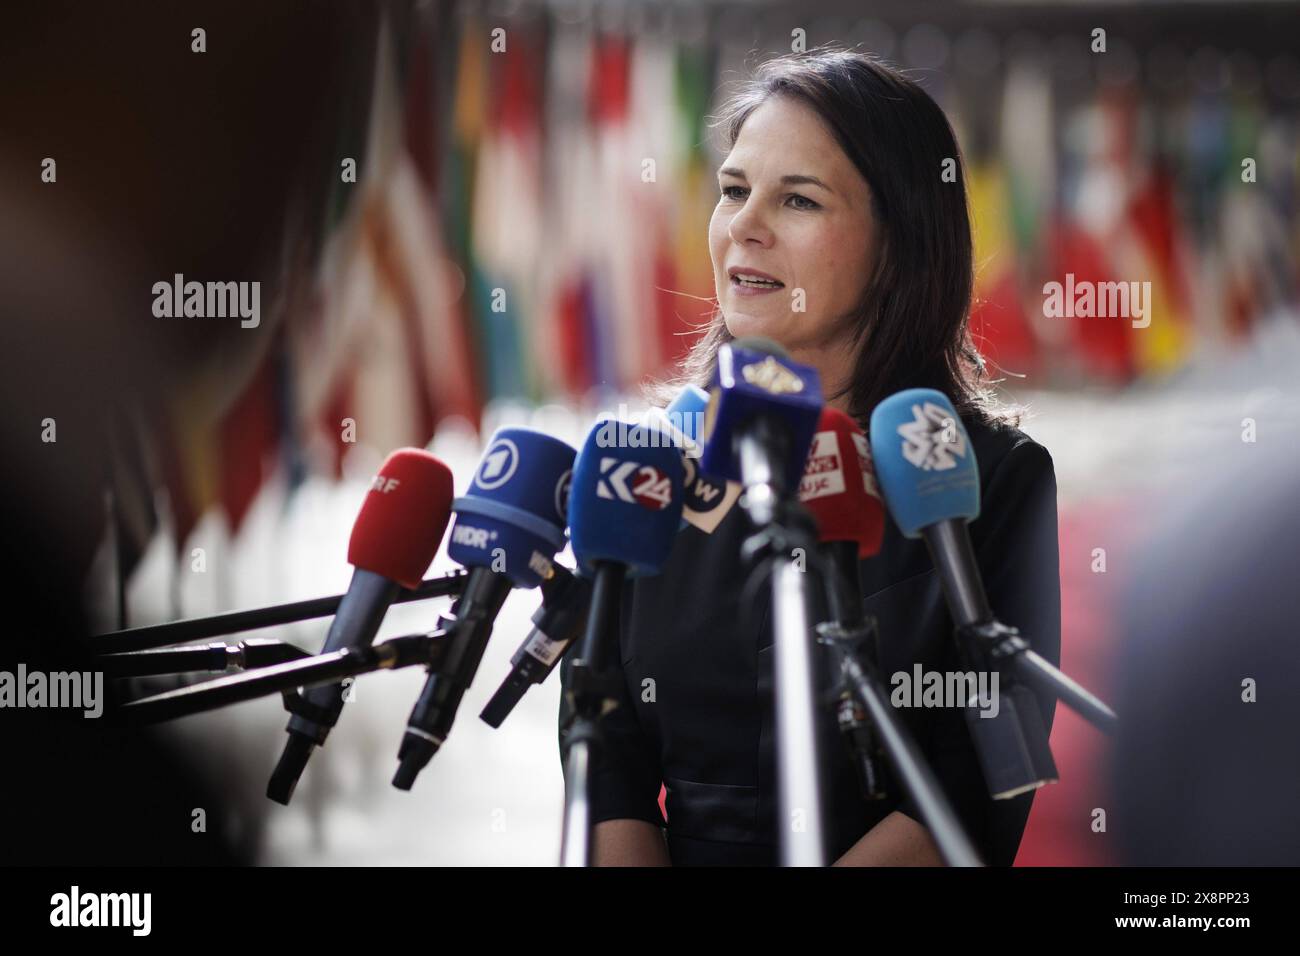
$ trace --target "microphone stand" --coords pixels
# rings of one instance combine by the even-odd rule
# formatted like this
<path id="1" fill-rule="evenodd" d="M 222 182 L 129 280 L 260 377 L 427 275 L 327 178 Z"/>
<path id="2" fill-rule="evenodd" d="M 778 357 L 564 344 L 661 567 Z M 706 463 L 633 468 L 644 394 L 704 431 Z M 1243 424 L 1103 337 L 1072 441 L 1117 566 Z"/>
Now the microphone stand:
<path id="1" fill-rule="evenodd" d="M 817 700 L 807 572 L 796 565 L 793 555 L 798 548 L 806 555 L 816 555 L 817 541 L 811 518 L 788 489 L 783 465 L 791 456 L 789 435 L 766 417 L 756 417 L 734 436 L 744 491 L 740 501 L 757 530 L 742 546 L 742 557 L 755 566 L 750 576 L 771 573 L 775 695 L 781 860 L 782 866 L 823 866 L 827 863 L 822 770 L 825 764 L 816 728 Z M 795 829 L 796 814 L 804 826 Z"/>
<path id="2" fill-rule="evenodd" d="M 980 867 L 983 863 L 911 735 L 889 705 L 879 677 L 873 648 L 877 632 L 875 619 L 863 616 L 860 590 L 855 573 L 850 580 L 839 572 L 836 565 L 846 560 L 856 573 L 857 546 L 856 542 L 835 542 L 823 547 L 840 550 L 839 560 L 826 569 L 828 603 L 832 620 L 817 627 L 820 642 L 838 651 L 841 674 L 853 698 L 866 713 L 889 757 L 897 777 L 914 800 L 922 819 L 948 866 Z"/>
<path id="3" fill-rule="evenodd" d="M 349 648 L 264 667 L 247 673 L 223 677 L 129 702 L 116 711 L 115 717 L 125 724 L 151 724 L 211 710 L 278 692 L 283 694 L 286 710 L 311 719 L 318 719 L 314 707 L 297 691 L 317 686 L 335 684 L 344 678 L 383 669 L 392 669 L 422 664 L 436 670 L 446 656 L 448 631 L 436 630 L 427 633 L 399 636 L 358 648 Z"/>
<path id="4" fill-rule="evenodd" d="M 233 647 L 219 642 L 191 647 L 169 648 L 105 655 L 96 659 L 96 663 L 106 676 L 114 678 L 127 678 L 178 674 L 197 671 L 212 672 L 253 669 L 309 657 L 309 653 L 291 644 L 276 640 L 255 638 L 242 641 Z"/>
<path id="5" fill-rule="evenodd" d="M 1016 677 L 1044 694 L 1057 698 L 1101 731 L 1113 735 L 1118 727 L 1118 718 L 1114 711 L 1099 698 L 1032 650 L 1016 628 L 992 620 L 958 629 L 959 638 L 968 650 L 981 657 L 1007 677 L 1010 684 Z"/>
<path id="6" fill-rule="evenodd" d="M 1119 723 L 1115 712 L 1096 696 L 1066 675 L 1031 649 L 1015 628 L 1005 625 L 995 619 L 982 588 L 959 573 L 956 566 L 942 559 L 942 554 L 965 552 L 967 567 L 977 567 L 970 538 L 956 522 L 944 521 L 925 530 L 924 535 L 957 622 L 957 633 L 962 649 L 981 663 L 996 668 L 1012 682 L 1017 677 L 1047 695 L 1057 698 L 1102 731 L 1113 735 Z"/>
<path id="7" fill-rule="evenodd" d="M 86 640 L 85 645 L 91 653 L 102 654 L 133 651 L 161 647 L 332 615 L 338 610 L 343 594 L 291 603 L 161 624 L 138 627 L 92 636 Z M 447 596 L 459 596 L 469 572 L 460 570 L 423 581 L 415 590 L 401 589 L 392 603 L 396 604 Z"/>
<path id="8" fill-rule="evenodd" d="M 603 744 L 600 720 L 603 714 L 617 706 L 620 671 L 609 666 L 611 642 L 616 642 L 619 633 L 621 593 L 626 572 L 625 565 L 609 561 L 593 562 L 593 581 L 587 625 L 571 668 L 569 692 L 573 705 L 565 731 L 568 747 L 565 768 L 565 799 L 560 858 L 560 865 L 566 867 L 591 866 L 592 828 L 590 794 L 591 768 Z"/>

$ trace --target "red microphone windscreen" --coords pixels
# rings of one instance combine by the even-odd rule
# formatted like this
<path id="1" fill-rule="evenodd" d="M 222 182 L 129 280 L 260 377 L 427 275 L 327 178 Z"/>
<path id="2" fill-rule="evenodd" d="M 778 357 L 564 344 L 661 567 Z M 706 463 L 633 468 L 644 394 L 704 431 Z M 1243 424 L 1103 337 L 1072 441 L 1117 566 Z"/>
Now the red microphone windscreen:
<path id="1" fill-rule="evenodd" d="M 441 460 L 421 449 L 405 448 L 390 453 L 373 480 L 353 528 L 349 543 L 348 560 L 354 567 L 373 572 L 411 589 L 418 586 L 437 552 L 450 518 L 453 495 L 453 475 Z"/>
<path id="2" fill-rule="evenodd" d="M 879 552 L 884 530 L 884 509 L 876 484 L 867 441 L 859 426 L 845 413 L 828 406 L 822 409 L 799 490 L 800 499 L 817 520 L 820 541 L 856 541 L 859 546 L 859 559 L 871 556 Z"/>

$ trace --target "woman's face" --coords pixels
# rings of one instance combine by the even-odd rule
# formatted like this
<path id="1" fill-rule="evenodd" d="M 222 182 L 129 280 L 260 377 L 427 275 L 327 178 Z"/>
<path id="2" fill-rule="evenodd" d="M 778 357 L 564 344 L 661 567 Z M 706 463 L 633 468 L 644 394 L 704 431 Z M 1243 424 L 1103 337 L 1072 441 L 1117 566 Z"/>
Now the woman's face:
<path id="1" fill-rule="evenodd" d="M 710 222 L 710 247 L 718 301 L 729 332 L 734 336 L 762 335 L 783 345 L 798 360 L 824 367 L 828 350 L 841 349 L 853 310 L 859 303 L 870 272 L 874 234 L 868 185 L 816 112 L 798 100 L 773 95 L 749 114 L 718 174 L 721 195 Z M 775 280 L 778 284 L 744 284 L 737 276 L 755 275 Z"/>

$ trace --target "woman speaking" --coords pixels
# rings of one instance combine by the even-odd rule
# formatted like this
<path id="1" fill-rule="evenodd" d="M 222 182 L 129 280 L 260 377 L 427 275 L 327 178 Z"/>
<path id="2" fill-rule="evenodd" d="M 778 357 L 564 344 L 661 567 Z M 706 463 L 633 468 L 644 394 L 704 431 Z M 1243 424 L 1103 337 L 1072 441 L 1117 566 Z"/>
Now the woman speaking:
<path id="1" fill-rule="evenodd" d="M 719 198 L 708 231 L 719 308 L 671 385 L 706 384 L 720 347 L 737 336 L 766 336 L 819 373 L 827 403 L 851 415 L 864 429 L 878 401 L 904 388 L 931 387 L 949 395 L 968 432 L 980 470 L 982 511 L 969 528 L 991 607 L 1053 665 L 1059 663 L 1060 611 L 1055 478 L 1049 453 L 1016 429 L 1016 415 L 999 406 L 967 325 L 972 291 L 972 239 L 959 149 L 945 114 L 919 86 L 866 54 L 825 49 L 769 60 L 725 105 L 721 119 L 729 151 L 718 171 Z M 661 574 L 627 583 L 619 648 L 624 696 L 603 719 L 604 742 L 592 772 L 593 862 L 597 865 L 771 865 L 779 852 L 771 626 L 766 593 L 750 608 L 740 607 L 746 575 L 739 548 L 749 529 L 744 511 L 734 506 L 711 533 L 685 526 Z M 939 581 L 923 542 L 904 538 L 890 521 L 879 553 L 859 564 L 865 610 L 879 622 L 879 674 L 963 671 Z M 896 708 L 985 863 L 1013 863 L 1034 794 L 991 800 L 961 708 Z M 826 819 L 828 849 L 837 865 L 936 865 L 943 862 L 909 795 L 895 785 L 884 800 L 865 800 L 846 744 L 827 744 Z M 823 708 L 827 740 L 838 735 L 831 708 Z M 1055 704 L 1039 699 L 1049 731 Z"/>

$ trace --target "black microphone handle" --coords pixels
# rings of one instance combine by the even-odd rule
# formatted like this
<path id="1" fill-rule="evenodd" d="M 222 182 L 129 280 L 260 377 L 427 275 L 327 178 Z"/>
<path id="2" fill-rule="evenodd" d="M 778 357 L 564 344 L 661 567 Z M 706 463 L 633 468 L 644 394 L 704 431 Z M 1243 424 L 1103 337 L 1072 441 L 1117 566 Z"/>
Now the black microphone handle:
<path id="1" fill-rule="evenodd" d="M 819 546 L 823 554 L 837 571 L 837 575 L 827 575 L 826 594 L 831 619 L 847 627 L 859 626 L 865 623 L 864 606 L 858 569 L 858 543 L 853 541 L 824 541 Z"/>
<path id="2" fill-rule="evenodd" d="M 285 729 L 289 736 L 268 784 L 267 797 L 287 806 L 315 747 L 323 744 L 340 716 L 344 705 L 344 689 L 341 683 L 314 686 L 306 690 L 303 697 L 312 716 L 293 712 Z M 370 646 L 389 607 L 400 591 L 400 585 L 378 574 L 357 568 L 328 631 L 322 654 Z"/>
<path id="3" fill-rule="evenodd" d="M 365 647 L 372 643 L 390 606 L 400 590 L 400 585 L 378 574 L 358 568 L 354 572 L 351 582 L 328 631 L 321 653 L 329 653 L 347 648 Z M 317 745 L 322 744 L 343 710 L 344 690 L 342 684 L 315 686 L 304 695 L 313 706 L 328 716 L 328 720 L 314 720 L 294 714 L 286 729 L 312 738 Z"/>
<path id="4" fill-rule="evenodd" d="M 553 575 L 542 582 L 542 605 L 532 617 L 533 627 L 512 658 L 510 673 L 480 713 L 480 719 L 498 729 L 530 687 L 544 682 L 566 654 L 571 651 L 584 626 L 590 602 L 590 583 L 557 563 Z"/>
<path id="5" fill-rule="evenodd" d="M 588 671 L 598 674 L 603 673 L 612 657 L 610 643 L 616 647 L 620 629 L 621 593 L 626 574 L 626 565 L 610 561 L 598 561 L 594 563 L 593 585 L 585 629 L 577 651 L 578 659 L 586 662 Z"/>
<path id="6" fill-rule="evenodd" d="M 472 682 L 493 629 L 494 621 L 514 584 L 505 574 L 479 567 L 472 569 L 460 598 L 452 610 L 455 620 L 447 625 L 451 637 L 446 655 L 438 672 L 430 673 L 411 713 L 399 751 L 400 765 L 391 783 L 399 789 L 409 790 L 418 774 L 442 745 L 449 733 L 465 691 Z"/>
<path id="7" fill-rule="evenodd" d="M 923 528 L 922 535 L 929 550 L 956 627 L 961 628 L 993 621 L 993 613 L 988 603 L 966 522 L 962 519 L 947 519 Z"/>

